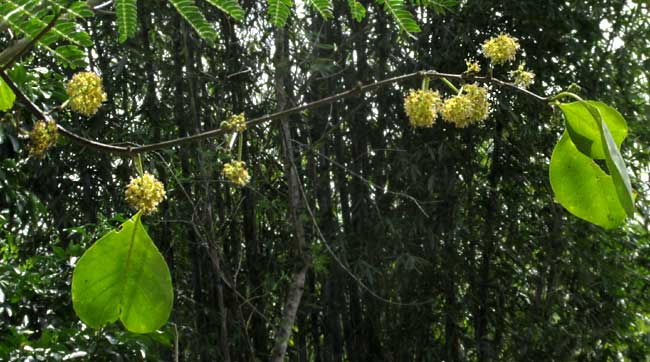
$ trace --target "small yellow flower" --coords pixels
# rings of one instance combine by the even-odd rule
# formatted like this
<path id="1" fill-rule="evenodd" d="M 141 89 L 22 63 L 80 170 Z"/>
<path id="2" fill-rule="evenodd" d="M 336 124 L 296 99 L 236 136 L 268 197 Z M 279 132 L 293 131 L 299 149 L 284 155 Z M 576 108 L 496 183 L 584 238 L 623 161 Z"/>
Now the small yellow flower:
<path id="1" fill-rule="evenodd" d="M 244 113 L 239 113 L 241 114 L 231 116 L 227 121 L 222 122 L 221 127 L 227 131 L 232 132 L 242 132 L 247 128 L 246 123 L 246 119 Z"/>
<path id="2" fill-rule="evenodd" d="M 495 38 L 492 38 L 484 42 L 482 46 L 483 53 L 493 64 L 498 65 L 513 61 L 520 46 L 517 39 L 503 33 Z"/>
<path id="3" fill-rule="evenodd" d="M 442 104 L 442 101 L 439 92 L 435 92 L 430 90 L 411 90 L 409 94 L 404 101 L 404 108 L 410 122 L 413 127 L 431 127 L 437 118 Z"/>
<path id="4" fill-rule="evenodd" d="M 476 84 L 467 84 L 462 89 L 462 93 L 446 100 L 442 107 L 442 118 L 446 121 L 453 124 L 459 128 L 463 128 L 474 123 L 484 120 L 488 117 L 490 104 L 488 100 L 488 92 L 486 88 L 481 87 Z"/>
<path id="5" fill-rule="evenodd" d="M 98 75 L 92 72 L 81 72 L 74 75 L 67 85 L 66 92 L 69 97 L 69 102 L 71 109 L 86 116 L 91 116 L 95 114 L 103 102 L 105 102 L 107 97 L 103 89 L 102 80 Z"/>
<path id="6" fill-rule="evenodd" d="M 28 145 L 29 155 L 30 157 L 41 158 L 48 149 L 56 144 L 58 136 L 57 124 L 51 120 L 47 121 L 37 121 L 29 135 L 30 140 Z"/>
<path id="7" fill-rule="evenodd" d="M 224 175 L 228 179 L 233 183 L 240 187 L 246 186 L 250 182 L 250 177 L 246 168 L 246 164 L 242 161 L 233 161 L 224 165 L 223 170 Z"/>
<path id="8" fill-rule="evenodd" d="M 136 178 L 132 178 L 125 192 L 125 198 L 127 203 L 136 210 L 142 211 L 143 214 L 149 214 L 156 211 L 158 204 L 166 198 L 166 193 L 163 184 L 152 175 L 146 172 L 141 176 Z"/>
<path id="9" fill-rule="evenodd" d="M 446 100 L 443 105 L 441 111 L 443 120 L 450 123 L 454 123 L 457 127 L 462 128 L 470 124 L 472 103 L 468 97 L 464 95 L 457 95 Z"/>
<path id="10" fill-rule="evenodd" d="M 470 119 L 471 118 L 473 122 L 485 120 L 488 117 L 490 104 L 488 98 L 488 90 L 474 83 L 463 86 L 463 91 L 472 103 Z"/>
<path id="11" fill-rule="evenodd" d="M 467 69 L 465 72 L 466 73 L 480 73 L 481 69 L 479 62 L 471 59 L 467 60 L 467 58 L 465 61 Z"/>
<path id="12" fill-rule="evenodd" d="M 522 62 L 518 67 L 517 70 L 511 71 L 510 74 L 514 79 L 514 83 L 518 86 L 525 89 L 527 88 L 534 82 L 535 74 L 525 69 L 525 63 Z"/>

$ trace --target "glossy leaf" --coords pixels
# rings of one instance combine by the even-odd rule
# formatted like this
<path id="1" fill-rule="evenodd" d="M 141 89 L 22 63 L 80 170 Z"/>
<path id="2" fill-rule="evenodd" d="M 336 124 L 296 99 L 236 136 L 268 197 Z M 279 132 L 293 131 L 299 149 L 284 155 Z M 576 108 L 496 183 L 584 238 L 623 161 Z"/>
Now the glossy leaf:
<path id="1" fill-rule="evenodd" d="M 559 106 L 565 116 L 567 128 L 570 136 L 572 140 L 579 150 L 591 158 L 596 159 L 604 159 L 606 158 L 601 137 L 601 132 L 600 125 L 592 115 L 585 105 L 580 102 L 574 102 L 570 103 L 561 103 Z M 602 117 L 611 133 L 617 147 L 620 147 L 622 141 L 626 138 L 628 130 L 627 123 L 620 113 L 613 108 L 603 103 L 595 101 L 584 101 L 599 110 Z"/>
<path id="2" fill-rule="evenodd" d="M 6 111 L 10 110 L 13 106 L 16 97 L 14 93 L 7 83 L 0 79 L 0 111 Z"/>
<path id="3" fill-rule="evenodd" d="M 120 319 L 127 330 L 137 333 L 149 333 L 155 331 L 166 323 L 172 308 L 173 294 L 170 273 L 164 259 L 145 230 L 140 219 L 140 214 L 136 214 L 132 219 L 128 220 L 116 231 L 109 232 L 88 249 L 79 260 L 74 270 L 72 284 L 72 295 L 74 310 L 83 322 L 95 329 Z"/>
<path id="4" fill-rule="evenodd" d="M 634 212 L 634 197 L 627 169 L 625 163 L 619 150 L 619 146 L 614 139 L 610 131 L 603 115 L 598 108 L 589 104 L 584 104 L 596 120 L 600 127 L 601 139 L 605 153 L 605 158 L 610 176 L 612 176 L 618 197 L 628 216 L 633 216 Z"/>
<path id="5" fill-rule="evenodd" d="M 578 150 L 566 131 L 553 151 L 549 171 L 551 185 L 555 195 L 555 199 L 566 209 L 574 215 L 580 218 L 607 229 L 613 229 L 623 224 L 626 218 L 626 213 L 618 198 L 612 177 L 606 173 L 590 158 Z"/>

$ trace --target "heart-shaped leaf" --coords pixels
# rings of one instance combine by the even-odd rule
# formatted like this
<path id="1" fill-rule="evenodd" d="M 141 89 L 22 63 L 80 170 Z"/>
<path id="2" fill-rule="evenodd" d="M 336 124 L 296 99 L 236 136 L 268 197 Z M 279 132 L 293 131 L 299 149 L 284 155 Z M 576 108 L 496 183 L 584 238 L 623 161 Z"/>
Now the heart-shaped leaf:
<path id="1" fill-rule="evenodd" d="M 549 172 L 551 185 L 555 195 L 555 199 L 565 208 L 575 216 L 607 229 L 613 229 L 623 224 L 626 218 L 626 213 L 618 197 L 612 176 L 608 175 L 590 158 L 578 150 L 566 130 L 555 148 L 552 155 Z"/>
<path id="2" fill-rule="evenodd" d="M 610 132 L 618 149 L 622 142 L 626 138 L 628 130 L 626 121 L 617 110 L 601 102 L 593 101 L 578 101 L 576 102 L 559 104 L 559 107 L 562 111 L 566 120 L 567 129 L 573 142 L 581 152 L 593 159 L 606 159 L 606 157 L 601 135 L 600 123 L 592 115 L 587 106 L 595 107 L 600 113 Z"/>
<path id="3" fill-rule="evenodd" d="M 82 321 L 93 328 L 98 328 L 115 321 L 119 318 L 127 330 L 136 333 L 149 333 L 155 331 L 166 323 L 171 311 L 173 300 L 173 293 L 170 272 L 164 259 L 142 225 L 139 212 L 131 219 L 122 224 L 119 230 L 109 232 L 88 249 L 79 260 L 74 270 L 72 282 L 72 295 L 74 310 Z"/>

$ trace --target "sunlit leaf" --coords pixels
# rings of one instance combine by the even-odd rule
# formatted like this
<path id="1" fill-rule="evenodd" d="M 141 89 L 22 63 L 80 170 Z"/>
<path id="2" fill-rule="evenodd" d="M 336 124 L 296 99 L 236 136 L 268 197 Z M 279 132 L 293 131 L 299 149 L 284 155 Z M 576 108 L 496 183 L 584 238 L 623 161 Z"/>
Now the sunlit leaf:
<path id="1" fill-rule="evenodd" d="M 565 117 L 567 127 L 570 137 L 579 150 L 594 159 L 605 159 L 605 154 L 601 137 L 601 132 L 599 123 L 593 117 L 587 108 L 580 102 L 574 102 L 570 103 L 562 103 L 558 105 Z M 625 119 L 621 116 L 619 112 L 605 104 L 597 101 L 585 101 L 589 104 L 597 108 L 600 112 L 612 135 L 618 148 L 627 135 L 628 129 Z"/>
<path id="2" fill-rule="evenodd" d="M 170 273 L 164 259 L 142 225 L 139 213 L 122 225 L 119 230 L 109 232 L 88 249 L 79 260 L 73 273 L 72 288 L 72 295 L 74 310 L 82 321 L 93 328 L 98 328 L 113 322 L 119 319 L 129 331 L 137 333 L 149 333 L 155 331 L 166 323 L 172 308 L 173 294 Z"/>
<path id="3" fill-rule="evenodd" d="M 566 131 L 565 132 L 553 151 L 549 172 L 551 185 L 555 195 L 555 199 L 566 209 L 574 215 L 580 218 L 607 229 L 615 228 L 623 224 L 626 218 L 626 213 L 618 198 L 612 177 L 606 173 L 590 158 L 578 150 Z"/>
<path id="4" fill-rule="evenodd" d="M 7 111 L 12 108 L 16 97 L 14 93 L 7 83 L 0 79 L 0 111 Z"/>
<path id="5" fill-rule="evenodd" d="M 598 108 L 590 105 L 586 105 L 593 116 L 597 121 L 600 126 L 601 136 L 601 141 L 603 145 L 605 153 L 605 158 L 610 176 L 612 176 L 618 197 L 628 216 L 633 216 L 634 212 L 634 197 L 627 169 L 618 145 L 610 132 L 604 117 Z"/>

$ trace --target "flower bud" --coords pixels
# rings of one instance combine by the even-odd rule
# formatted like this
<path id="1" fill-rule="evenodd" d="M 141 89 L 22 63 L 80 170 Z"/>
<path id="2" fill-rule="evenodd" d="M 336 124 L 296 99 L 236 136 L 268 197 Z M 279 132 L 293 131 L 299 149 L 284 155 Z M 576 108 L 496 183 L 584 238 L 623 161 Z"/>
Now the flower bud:
<path id="1" fill-rule="evenodd" d="M 471 59 L 466 59 L 465 61 L 467 69 L 466 69 L 465 73 L 480 73 L 481 69 L 479 62 Z"/>
<path id="2" fill-rule="evenodd" d="M 513 77 L 515 84 L 520 87 L 526 89 L 534 82 L 535 74 L 525 69 L 525 63 L 521 63 L 516 70 L 510 72 L 511 77 Z"/>

